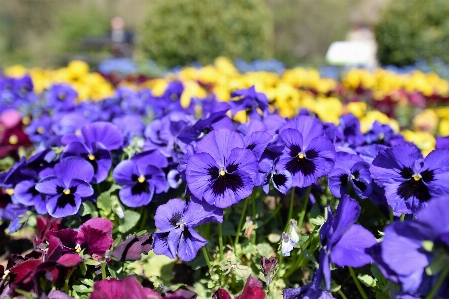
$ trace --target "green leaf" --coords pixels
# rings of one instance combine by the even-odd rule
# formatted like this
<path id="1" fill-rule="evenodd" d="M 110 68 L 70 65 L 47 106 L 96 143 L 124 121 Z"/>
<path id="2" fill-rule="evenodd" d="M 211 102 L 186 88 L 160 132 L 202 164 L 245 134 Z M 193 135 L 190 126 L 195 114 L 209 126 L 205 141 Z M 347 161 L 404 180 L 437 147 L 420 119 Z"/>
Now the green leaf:
<path id="1" fill-rule="evenodd" d="M 273 252 L 273 248 L 268 244 L 266 243 L 262 243 L 257 245 L 257 250 L 260 255 L 266 257 L 270 257 L 272 252 Z"/>
<path id="2" fill-rule="evenodd" d="M 92 290 L 92 289 L 87 287 L 84 285 L 73 285 L 72 287 L 74 291 L 82 293 L 91 292 Z"/>
<path id="3" fill-rule="evenodd" d="M 102 264 L 98 261 L 92 260 L 88 259 L 90 260 L 85 260 L 84 263 L 86 265 L 91 265 L 96 266 Z"/>
<path id="4" fill-rule="evenodd" d="M 82 204 L 81 212 L 81 216 L 92 215 L 92 217 L 98 217 L 98 212 L 97 212 L 95 207 L 93 203 L 89 201 L 84 201 Z"/>
<path id="5" fill-rule="evenodd" d="M 81 282 L 86 285 L 92 287 L 94 284 L 93 280 L 85 278 L 84 279 L 80 279 Z"/>
<path id="6" fill-rule="evenodd" d="M 364 274 L 366 275 L 359 275 L 358 278 L 363 284 L 369 287 L 375 287 L 376 285 L 376 280 L 372 277 L 370 275 Z"/>
<path id="7" fill-rule="evenodd" d="M 110 192 L 108 191 L 100 194 L 97 199 L 97 205 L 100 211 L 102 211 L 104 216 L 108 216 L 112 211 L 111 207 Z"/>
<path id="8" fill-rule="evenodd" d="M 321 216 L 317 216 L 316 218 L 310 219 L 310 223 L 314 225 L 321 226 L 323 223 L 324 225 L 325 219 Z"/>
<path id="9" fill-rule="evenodd" d="M 235 236 L 236 234 L 236 233 L 235 229 L 233 225 L 230 221 L 226 220 L 222 222 L 222 230 L 223 236 Z"/>
<path id="10" fill-rule="evenodd" d="M 119 224 L 118 229 L 121 233 L 125 233 L 129 231 L 131 229 L 137 224 L 139 220 L 141 215 L 137 212 L 132 210 L 125 210 L 124 213 L 124 217 L 123 219 L 119 219 Z"/>
<path id="11" fill-rule="evenodd" d="M 79 264 L 80 268 L 81 271 L 83 276 L 86 275 L 87 270 L 87 266 L 83 263 L 81 263 Z"/>

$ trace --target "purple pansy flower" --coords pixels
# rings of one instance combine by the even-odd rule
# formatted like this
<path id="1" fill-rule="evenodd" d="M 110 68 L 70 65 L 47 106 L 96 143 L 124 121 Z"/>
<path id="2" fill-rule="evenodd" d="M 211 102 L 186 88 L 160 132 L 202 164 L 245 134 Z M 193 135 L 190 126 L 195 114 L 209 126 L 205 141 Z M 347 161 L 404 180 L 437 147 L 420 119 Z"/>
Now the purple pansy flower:
<path id="1" fill-rule="evenodd" d="M 82 199 L 90 196 L 93 194 L 93 190 L 90 184 L 94 174 L 94 170 L 90 163 L 78 157 L 68 157 L 54 166 L 54 175 L 48 176 L 39 181 L 36 185 L 36 190 L 47 196 L 46 205 L 46 209 L 51 216 L 58 218 L 76 214 L 78 212 Z"/>
<path id="2" fill-rule="evenodd" d="M 75 89 L 74 89 L 68 84 L 60 83 L 62 84 L 56 84 L 52 85 L 48 93 L 47 103 L 48 107 L 52 107 L 56 110 L 72 110 L 75 106 L 75 101 L 78 95 Z"/>
<path id="3" fill-rule="evenodd" d="M 243 110 L 247 111 L 247 115 L 252 119 L 262 119 L 257 109 L 258 108 L 263 112 L 267 110 L 268 106 L 268 99 L 265 94 L 260 92 L 256 92 L 254 85 L 246 89 L 243 89 L 235 91 L 231 93 L 231 97 L 237 99 L 229 102 L 231 106 L 231 112 L 233 116 L 238 112 Z"/>
<path id="4" fill-rule="evenodd" d="M 122 280 L 118 280 L 113 278 L 109 279 L 105 279 L 100 281 L 95 282 L 93 291 L 89 298 L 90 299 L 96 299 L 115 298 L 117 299 L 122 298 L 145 299 L 152 298 L 148 294 L 154 295 L 146 291 L 142 286 L 135 276 L 128 276 Z M 156 296 L 158 295 L 156 292 Z"/>
<path id="5" fill-rule="evenodd" d="M 449 256 L 447 249 L 449 245 L 449 215 L 447 212 L 447 198 L 443 197 L 439 197 L 431 200 L 426 208 L 419 211 L 416 215 L 416 220 L 395 221 L 385 228 L 385 234 L 383 240 L 380 244 L 373 247 L 373 256 L 385 277 L 399 284 L 402 288 L 402 292 L 409 293 L 418 297 L 425 297 L 430 291 L 442 274 L 443 269 L 447 267 L 447 263 Z M 434 298 L 447 298 L 449 295 L 449 285 L 447 277 L 436 294 Z"/>
<path id="6" fill-rule="evenodd" d="M 449 149 L 441 149 L 433 151 L 424 159 L 418 148 L 412 144 L 409 143 L 380 151 L 372 163 L 370 169 L 372 177 L 378 185 L 385 188 L 385 195 L 389 204 L 396 213 L 401 213 L 408 214 L 415 213 L 422 208 L 426 206 L 428 201 L 433 197 L 445 194 L 449 194 L 449 187 L 447 183 L 449 176 Z"/>
<path id="7" fill-rule="evenodd" d="M 328 138 L 324 136 L 322 125 L 317 119 L 306 116 L 300 116 L 291 120 L 281 128 L 279 136 L 285 147 L 278 163 L 279 167 L 288 171 L 292 174 L 292 185 L 299 187 L 306 187 L 315 182 L 318 178 L 328 174 L 333 169 L 335 158 L 335 147 Z"/>
<path id="8" fill-rule="evenodd" d="M 345 266 L 360 267 L 372 262 L 372 257 L 364 251 L 377 243 L 375 237 L 367 230 L 360 225 L 355 224 L 361 212 L 361 208 L 357 201 L 353 199 L 348 195 L 344 195 L 337 209 L 335 218 L 330 211 L 328 218 L 321 228 L 320 233 L 320 241 L 323 246 L 320 253 L 320 267 L 325 279 L 326 289 L 330 290 L 330 261 L 341 267 Z"/>
<path id="9" fill-rule="evenodd" d="M 119 149 L 123 144 L 123 136 L 117 127 L 111 123 L 103 122 L 96 122 L 83 127 L 81 131 L 82 135 L 67 135 L 62 138 L 63 143 L 67 144 L 61 156 L 64 159 L 71 156 L 79 156 L 91 164 L 94 170 L 94 183 L 100 183 L 106 179 L 112 163 L 112 157 L 109 151 Z"/>
<path id="10" fill-rule="evenodd" d="M 264 158 L 259 163 L 259 172 L 260 170 L 259 176 L 260 184 L 267 195 L 269 191 L 269 183 L 272 182 L 273 186 L 279 191 L 285 195 L 292 186 L 292 175 L 286 170 L 281 169 L 277 169 L 274 161 L 270 159 Z"/>
<path id="11" fill-rule="evenodd" d="M 379 123 L 378 121 L 375 121 L 372 126 L 372 127 L 365 135 L 365 140 L 367 144 L 382 144 L 392 146 L 402 144 L 406 142 L 402 135 L 393 131 L 393 129 L 388 125 Z"/>
<path id="12" fill-rule="evenodd" d="M 200 201 L 192 196 L 188 204 L 183 200 L 177 198 L 169 200 L 167 204 L 159 206 L 154 217 L 156 227 L 160 230 L 154 234 L 153 252 L 157 254 L 163 254 L 171 258 L 179 257 L 182 261 L 190 261 L 195 258 L 199 249 L 208 242 L 194 230 L 195 227 L 208 222 L 223 222 L 223 211 L 215 207 Z"/>
<path id="13" fill-rule="evenodd" d="M 337 152 L 336 162 L 334 168 L 329 175 L 329 186 L 330 190 L 335 197 L 340 198 L 348 192 L 348 187 L 351 186 L 357 196 L 364 199 L 370 195 L 372 191 L 372 181 L 369 170 L 370 165 L 361 158 L 359 156 L 341 152 Z"/>
<path id="14" fill-rule="evenodd" d="M 186 175 L 187 183 L 190 190 L 197 198 L 203 199 L 210 204 L 223 208 L 229 207 L 244 198 L 250 195 L 254 187 L 258 180 L 258 168 L 256 158 L 251 150 L 245 149 L 245 145 L 243 140 L 239 133 L 224 129 L 219 129 L 211 132 L 202 139 L 196 146 L 196 154 L 189 159 L 187 164 Z"/>
<path id="15" fill-rule="evenodd" d="M 131 160 L 126 160 L 119 163 L 113 171 L 113 177 L 118 184 L 124 186 L 119 193 L 121 201 L 128 207 L 140 207 L 150 203 L 153 197 L 154 193 L 159 194 L 167 191 L 168 185 L 165 174 L 161 169 L 167 167 L 168 163 L 166 157 L 161 154 L 157 149 L 152 151 L 147 151 L 133 156 Z"/>

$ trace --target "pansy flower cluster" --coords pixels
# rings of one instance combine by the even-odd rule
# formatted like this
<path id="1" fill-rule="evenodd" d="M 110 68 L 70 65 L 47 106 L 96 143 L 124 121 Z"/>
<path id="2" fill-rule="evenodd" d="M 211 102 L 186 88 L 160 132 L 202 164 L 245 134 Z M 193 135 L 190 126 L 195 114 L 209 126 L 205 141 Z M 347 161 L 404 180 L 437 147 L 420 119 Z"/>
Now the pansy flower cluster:
<path id="1" fill-rule="evenodd" d="M 324 121 L 312 111 L 303 108 L 292 118 L 281 117 L 269 102 L 268 97 L 253 86 L 233 91 L 229 103 L 220 102 L 213 93 L 185 102 L 185 87 L 181 81 L 169 82 L 162 94 L 148 88 L 134 89 L 124 86 L 117 88 L 114 95 L 99 102 L 77 102 L 77 91 L 67 84 L 55 84 L 40 94 L 34 93 L 32 80 L 26 77 L 20 79 L 0 78 L 0 114 L 21 115 L 24 126 L 14 124 L 15 144 L 26 145 L 31 141 L 34 147 L 0 175 L 1 199 L 0 216 L 12 234 L 27 225 L 38 226 L 33 250 L 28 256 L 11 256 L 0 290 L 6 296 L 22 294 L 63 298 L 60 290 L 75 298 L 108 298 L 124 296 L 128 289 L 134 289 L 136 298 L 193 298 L 192 293 L 182 289 L 177 291 L 163 285 L 171 282 L 149 274 L 156 259 L 176 260 L 189 269 L 209 269 L 198 274 L 197 281 L 207 276 L 210 297 L 231 298 L 230 293 L 242 293 L 235 298 L 264 298 L 268 294 L 283 294 L 284 298 L 330 298 L 337 292 L 344 297 L 342 276 L 352 276 L 356 287 L 363 298 L 367 298 L 362 282 L 374 292 L 396 296 L 448 296 L 448 270 L 440 265 L 449 261 L 447 222 L 444 206 L 449 197 L 449 151 L 443 138 L 437 148 L 424 157 L 419 149 L 387 125 L 373 122 L 369 130 L 362 133 L 360 120 L 352 114 L 342 114 L 337 124 Z M 139 268 L 157 292 L 140 284 L 136 277 L 128 275 Z M 72 290 L 68 284 L 83 283 Z M 17 146 L 6 150 L 15 155 Z M 243 116 L 247 120 L 239 123 L 237 115 Z M 412 264 L 400 262 L 409 256 Z M 22 133 L 27 141 L 18 142 Z M 359 279 L 352 268 L 358 268 Z M 264 283 L 253 276 L 264 278 Z"/>

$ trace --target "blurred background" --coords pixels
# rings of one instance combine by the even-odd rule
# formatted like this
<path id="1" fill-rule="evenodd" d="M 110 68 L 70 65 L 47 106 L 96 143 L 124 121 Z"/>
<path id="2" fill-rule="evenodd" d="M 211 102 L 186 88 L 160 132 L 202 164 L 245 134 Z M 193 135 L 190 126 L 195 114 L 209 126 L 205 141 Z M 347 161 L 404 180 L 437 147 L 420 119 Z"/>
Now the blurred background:
<path id="1" fill-rule="evenodd" d="M 325 55 L 332 42 L 342 40 L 372 39 L 377 44 L 377 61 L 382 65 L 406 66 L 412 64 L 421 59 L 428 60 L 437 57 L 445 63 L 449 63 L 449 2 L 445 0 L 433 0 L 429 1 L 411 0 L 248 0 L 219 1 L 209 0 L 194 1 L 188 0 L 16 0 L 2 0 L 0 8 L 0 66 L 5 67 L 17 64 L 28 66 L 59 67 L 74 59 L 82 59 L 94 66 L 108 57 L 131 57 L 136 61 L 154 60 L 159 66 L 168 68 L 193 63 L 207 64 L 219 56 L 247 60 L 275 58 L 289 67 L 300 64 L 321 65 L 325 62 Z"/>

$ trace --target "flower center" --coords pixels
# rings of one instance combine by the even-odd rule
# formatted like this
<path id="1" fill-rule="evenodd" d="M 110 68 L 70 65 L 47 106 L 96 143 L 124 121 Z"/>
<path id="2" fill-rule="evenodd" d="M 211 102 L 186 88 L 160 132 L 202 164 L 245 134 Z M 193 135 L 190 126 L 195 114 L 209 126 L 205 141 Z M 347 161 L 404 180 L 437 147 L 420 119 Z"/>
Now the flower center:
<path id="1" fill-rule="evenodd" d="M 11 135 L 9 139 L 9 143 L 12 145 L 14 145 L 18 143 L 18 137 L 15 135 Z"/>
<path id="2" fill-rule="evenodd" d="M 381 140 L 383 140 L 385 136 L 384 133 L 379 133 L 378 135 L 378 139 Z"/>
<path id="3" fill-rule="evenodd" d="M 419 174 L 415 174 L 412 176 L 415 181 L 419 181 L 421 179 L 421 175 Z"/>
<path id="4" fill-rule="evenodd" d="M 141 183 L 145 182 L 145 177 L 142 175 L 141 174 L 138 178 L 138 182 Z"/>
<path id="5" fill-rule="evenodd" d="M 81 130 L 76 130 L 75 133 L 75 135 L 81 135 L 82 134 Z"/>
<path id="6" fill-rule="evenodd" d="M 37 132 L 39 134 L 43 134 L 44 132 L 44 128 L 42 127 L 38 127 Z"/>
<path id="7" fill-rule="evenodd" d="M 26 126 L 30 124 L 30 117 L 27 116 L 22 119 L 22 123 Z"/>
<path id="8" fill-rule="evenodd" d="M 177 223 L 177 227 L 179 228 L 183 228 L 183 227 L 185 224 L 184 220 L 182 219 Z"/>
<path id="9" fill-rule="evenodd" d="M 67 188 L 63 190 L 63 192 L 65 195 L 69 195 L 71 193 L 69 189 L 68 190 Z"/>
<path id="10" fill-rule="evenodd" d="M 75 247 L 75 251 L 78 253 L 81 252 L 81 247 L 78 243 Z"/>
<path id="11" fill-rule="evenodd" d="M 91 154 L 89 154 L 88 157 L 88 159 L 92 161 L 95 160 L 95 156 Z"/>
<path id="12" fill-rule="evenodd" d="M 304 153 L 299 153 L 298 156 L 299 159 L 303 159 L 305 157 Z"/>
<path id="13" fill-rule="evenodd" d="M 6 188 L 6 193 L 11 196 L 12 195 L 14 194 L 14 189 L 12 188 L 8 188 L 7 190 Z"/>
<path id="14" fill-rule="evenodd" d="M 219 173 L 220 176 L 225 176 L 226 173 L 224 169 L 222 168 L 220 172 Z"/>
<path id="15" fill-rule="evenodd" d="M 355 180 L 355 176 L 352 174 L 351 173 L 350 178 L 351 180 Z"/>

